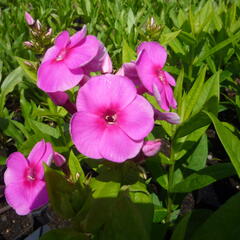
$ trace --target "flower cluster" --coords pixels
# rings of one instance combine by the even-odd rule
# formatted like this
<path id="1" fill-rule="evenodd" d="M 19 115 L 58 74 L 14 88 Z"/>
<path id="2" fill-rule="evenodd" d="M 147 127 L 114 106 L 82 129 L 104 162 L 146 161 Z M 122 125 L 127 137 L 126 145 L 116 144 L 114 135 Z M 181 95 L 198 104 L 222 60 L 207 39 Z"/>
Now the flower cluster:
<path id="1" fill-rule="evenodd" d="M 156 109 L 143 97 L 144 93 L 153 95 L 163 110 L 168 111 L 172 108 L 176 108 L 177 104 L 174 98 L 172 88 L 175 84 L 175 80 L 170 74 L 163 70 L 167 57 L 167 53 L 163 46 L 156 42 L 143 42 L 137 49 L 137 59 L 129 63 L 124 63 L 116 74 L 112 74 L 112 62 L 103 43 L 94 36 L 87 34 L 86 25 L 81 30 L 70 36 L 68 31 L 63 31 L 55 38 L 54 45 L 47 50 L 41 62 L 37 75 L 37 86 L 48 94 L 55 104 L 65 107 L 72 115 L 70 123 L 70 134 L 73 142 L 79 152 L 90 158 L 111 160 L 118 163 L 141 156 L 149 157 L 155 155 L 161 147 L 161 140 L 157 139 L 150 141 L 144 141 L 153 128 L 155 120 L 164 120 L 174 124 L 179 123 L 179 118 L 177 114 L 172 112 L 162 112 Z M 27 159 L 19 152 L 14 153 L 7 159 L 7 169 L 4 177 L 6 185 L 5 195 L 8 202 L 18 213 L 23 215 L 47 203 L 48 199 L 44 177 L 43 162 L 48 165 L 53 161 L 58 167 L 65 161 L 64 157 L 58 153 L 54 153 L 52 146 L 43 140 L 36 144 Z M 75 103 L 70 102 L 69 97 L 66 91 L 76 86 L 80 87 Z M 26 14 L 26 20 L 30 27 L 37 24 L 30 15 Z M 100 73 L 92 78 L 91 72 Z"/>

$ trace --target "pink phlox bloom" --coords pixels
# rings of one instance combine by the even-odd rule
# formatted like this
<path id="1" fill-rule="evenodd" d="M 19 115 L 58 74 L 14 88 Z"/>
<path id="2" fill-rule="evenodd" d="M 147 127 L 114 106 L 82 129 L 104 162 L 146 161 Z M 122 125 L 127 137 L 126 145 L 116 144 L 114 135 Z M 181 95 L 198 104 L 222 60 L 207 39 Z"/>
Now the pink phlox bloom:
<path id="1" fill-rule="evenodd" d="M 147 92 L 146 88 L 143 85 L 139 77 L 136 69 L 136 65 L 134 61 L 128 63 L 124 63 L 117 73 L 115 74 L 117 75 L 124 76 L 130 79 L 134 83 L 137 88 L 137 93 L 141 95 L 146 92 Z"/>
<path id="2" fill-rule="evenodd" d="M 180 124 L 180 118 L 178 114 L 173 112 L 161 112 L 158 110 L 154 108 L 154 119 L 157 120 L 163 120 L 168 122 L 172 124 Z"/>
<path id="3" fill-rule="evenodd" d="M 121 162 L 134 157 L 138 154 L 142 147 L 145 138 L 150 132 L 154 126 L 153 109 L 146 99 L 137 94 L 135 86 L 128 78 L 110 74 L 106 74 L 100 76 L 92 77 L 79 91 L 76 104 L 77 108 L 77 112 L 72 117 L 70 125 L 70 133 L 73 141 L 77 149 L 83 154 L 91 158 L 99 159 L 103 158 L 115 162 Z"/>
<path id="4" fill-rule="evenodd" d="M 173 77 L 167 72 L 163 70 L 167 57 L 167 53 L 164 47 L 162 47 L 159 43 L 155 42 L 143 42 L 137 49 L 138 54 L 138 58 L 136 62 L 136 67 L 138 75 L 142 83 L 147 90 L 156 97 L 157 100 L 162 109 L 169 111 L 169 107 L 176 108 L 177 104 L 175 99 L 173 93 L 171 86 L 175 86 L 175 81 Z"/>
<path id="5" fill-rule="evenodd" d="M 50 165 L 53 155 L 53 150 L 51 144 L 46 142 L 42 140 L 35 145 L 27 158 L 24 157 L 22 153 L 18 152 L 12 153 L 7 160 L 7 169 L 4 174 L 4 181 L 6 186 L 5 191 L 5 196 L 8 203 L 12 208 L 14 208 L 18 215 L 26 215 L 33 210 L 38 208 L 48 203 L 48 196 L 46 186 L 44 179 L 44 174 L 43 161 L 48 165 Z"/>
<path id="6" fill-rule="evenodd" d="M 96 72 L 107 73 L 111 73 L 112 71 L 112 62 L 107 50 L 101 41 L 98 40 L 99 44 L 99 48 L 96 56 L 87 64 L 83 67 L 83 70 L 89 75 L 90 72 Z"/>
<path id="7" fill-rule="evenodd" d="M 83 67 L 93 60 L 93 58 L 97 55 L 99 48 L 99 40 L 95 36 L 89 35 L 86 36 L 86 27 L 84 26 L 82 30 L 76 33 L 70 37 L 68 32 L 64 31 L 57 36 L 54 46 L 48 49 L 44 56 L 41 64 L 38 70 L 38 79 L 37 84 L 39 88 L 46 92 L 50 92 L 65 91 L 74 87 L 81 81 L 84 76 L 84 72 Z"/>
<path id="8" fill-rule="evenodd" d="M 161 145 L 162 144 L 160 139 L 154 139 L 156 140 L 152 140 L 144 142 L 144 144 L 142 148 L 142 151 L 145 156 L 150 157 L 155 155 L 160 151 Z"/>

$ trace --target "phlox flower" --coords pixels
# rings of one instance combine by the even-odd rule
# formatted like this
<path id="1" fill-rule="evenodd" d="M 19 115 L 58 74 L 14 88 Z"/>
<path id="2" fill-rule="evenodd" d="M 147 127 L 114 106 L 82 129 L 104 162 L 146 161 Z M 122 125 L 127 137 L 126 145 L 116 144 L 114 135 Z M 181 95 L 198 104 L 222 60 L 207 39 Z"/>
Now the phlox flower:
<path id="1" fill-rule="evenodd" d="M 169 107 L 176 108 L 177 104 L 175 99 L 173 93 L 171 86 L 175 86 L 175 81 L 173 77 L 167 72 L 163 70 L 167 57 L 167 53 L 164 47 L 162 47 L 159 43 L 155 42 L 143 42 L 137 49 L 138 54 L 138 58 L 136 62 L 136 67 L 138 75 L 141 81 L 144 86 L 150 93 L 154 95 L 162 109 L 169 111 Z"/>
<path id="2" fill-rule="evenodd" d="M 65 91 L 77 85 L 82 79 L 84 75 L 84 70 L 81 68 L 91 62 L 98 53 L 99 49 L 99 41 L 95 36 L 89 35 L 86 36 L 86 27 L 84 26 L 82 30 L 76 33 L 70 37 L 68 31 L 64 31 L 57 36 L 54 46 L 48 49 L 44 56 L 41 64 L 38 70 L 38 79 L 37 84 L 39 88 L 46 92 L 52 92 Z"/>
<path id="3" fill-rule="evenodd" d="M 25 215 L 29 213 L 33 210 L 38 208 L 44 205 L 48 202 L 48 196 L 46 186 L 44 179 L 44 173 L 43 162 L 49 165 L 50 164 L 54 154 L 53 149 L 50 143 L 46 143 L 43 139 L 35 145 L 27 158 L 24 157 L 22 153 L 18 152 L 13 153 L 8 157 L 7 162 L 7 169 L 4 174 L 4 181 L 6 186 L 5 190 L 5 194 L 6 200 L 10 206 L 16 210 L 17 214 L 21 215 Z"/>
<path id="4" fill-rule="evenodd" d="M 121 162 L 134 157 L 139 153 L 143 145 L 144 139 L 150 132 L 154 126 L 153 109 L 147 100 L 138 94 L 134 85 L 128 78 L 110 74 L 106 74 L 100 76 L 92 77 L 79 91 L 76 104 L 77 112 L 72 117 L 70 125 L 70 131 L 72 139 L 77 149 L 83 154 L 91 158 L 99 159 L 104 158 L 111 161 L 117 162 Z"/>

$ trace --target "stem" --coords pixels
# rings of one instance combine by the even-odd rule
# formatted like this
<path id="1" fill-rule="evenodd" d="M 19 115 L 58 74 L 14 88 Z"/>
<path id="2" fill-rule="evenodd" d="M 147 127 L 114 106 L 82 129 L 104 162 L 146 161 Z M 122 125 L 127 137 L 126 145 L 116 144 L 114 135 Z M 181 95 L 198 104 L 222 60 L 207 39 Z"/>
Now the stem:
<path id="1" fill-rule="evenodd" d="M 168 182 L 167 199 L 167 208 L 168 214 L 166 220 L 169 224 L 170 221 L 172 209 L 173 201 L 173 197 L 172 190 L 173 186 L 174 172 L 175 162 L 173 158 L 174 154 L 173 155 L 173 150 L 171 147 L 171 153 L 170 160 L 172 163 L 169 168 L 168 178 Z"/>

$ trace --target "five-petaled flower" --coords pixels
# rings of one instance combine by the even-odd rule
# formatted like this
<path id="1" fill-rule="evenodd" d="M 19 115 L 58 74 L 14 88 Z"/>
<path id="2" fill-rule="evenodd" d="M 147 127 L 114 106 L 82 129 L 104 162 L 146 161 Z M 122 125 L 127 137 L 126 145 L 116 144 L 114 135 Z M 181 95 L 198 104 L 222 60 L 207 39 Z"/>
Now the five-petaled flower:
<path id="1" fill-rule="evenodd" d="M 116 162 L 121 162 L 134 157 L 138 154 L 142 147 L 144 142 L 144 138 L 149 134 L 153 127 L 154 123 L 153 114 L 153 110 L 151 106 L 145 98 L 137 94 L 136 87 L 128 78 L 115 75 L 107 74 L 100 76 L 92 77 L 79 91 L 76 104 L 77 108 L 77 112 L 72 117 L 70 125 L 70 132 L 74 143 L 79 151 L 89 157 L 97 159 L 105 158 L 105 159 Z"/>
<path id="2" fill-rule="evenodd" d="M 169 111 L 169 107 L 176 108 L 177 104 L 175 99 L 173 93 L 171 86 L 175 86 L 175 81 L 173 77 L 167 72 L 163 70 L 167 57 L 167 53 L 165 49 L 159 43 L 155 42 L 143 42 L 137 49 L 138 54 L 138 58 L 136 62 L 136 67 L 138 75 L 143 85 L 150 93 L 154 95 L 162 109 Z"/>
<path id="3" fill-rule="evenodd" d="M 43 162 L 49 165 L 50 164 L 54 154 L 53 149 L 50 143 L 47 143 L 43 140 L 36 144 L 26 159 L 23 154 L 19 152 L 12 153 L 7 160 L 7 169 L 4 175 L 4 181 L 6 186 L 5 191 L 5 196 L 8 204 L 16 210 L 17 214 L 21 215 L 25 215 L 29 213 L 33 210 L 38 208 L 44 205 L 48 202 L 48 196 L 46 186 L 44 179 L 44 173 Z"/>
<path id="4" fill-rule="evenodd" d="M 81 81 L 84 76 L 84 72 L 83 67 L 92 61 L 96 56 L 99 52 L 100 42 L 95 36 L 89 35 L 86 36 L 86 27 L 84 26 L 82 30 L 76 33 L 70 37 L 68 31 L 64 31 L 58 35 L 58 36 L 55 40 L 55 45 L 47 50 L 44 56 L 41 64 L 38 70 L 38 79 L 37 84 L 39 88 L 46 92 L 50 92 L 65 91 L 74 87 Z"/>

